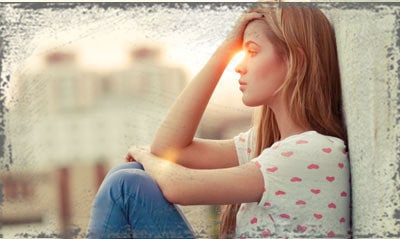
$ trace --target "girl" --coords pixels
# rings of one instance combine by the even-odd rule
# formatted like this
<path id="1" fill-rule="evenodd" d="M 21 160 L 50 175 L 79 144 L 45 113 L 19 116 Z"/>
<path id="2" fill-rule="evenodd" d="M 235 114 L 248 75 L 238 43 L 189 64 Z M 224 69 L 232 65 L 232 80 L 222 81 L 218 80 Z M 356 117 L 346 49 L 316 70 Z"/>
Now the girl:
<path id="1" fill-rule="evenodd" d="M 329 21 L 319 9 L 303 6 L 286 6 L 274 7 L 270 5 L 261 9 L 253 10 L 241 17 L 227 38 L 216 50 L 204 67 L 179 96 L 157 133 L 150 150 L 133 146 L 128 151 L 127 160 L 132 161 L 111 170 L 101 186 L 94 202 L 89 230 L 89 237 L 176 238 L 193 238 L 192 229 L 173 204 L 191 205 L 202 204 L 230 204 L 222 214 L 220 238 L 346 238 L 349 230 L 349 198 L 350 194 L 348 157 L 346 151 L 346 133 L 342 113 L 340 80 L 334 33 Z M 245 105 L 260 108 L 253 127 L 231 140 L 208 140 L 194 138 L 196 130 L 210 98 L 225 68 L 234 54 L 242 49 L 246 52 L 245 57 L 235 70 L 240 74 L 239 85 L 243 95 L 242 100 Z"/>

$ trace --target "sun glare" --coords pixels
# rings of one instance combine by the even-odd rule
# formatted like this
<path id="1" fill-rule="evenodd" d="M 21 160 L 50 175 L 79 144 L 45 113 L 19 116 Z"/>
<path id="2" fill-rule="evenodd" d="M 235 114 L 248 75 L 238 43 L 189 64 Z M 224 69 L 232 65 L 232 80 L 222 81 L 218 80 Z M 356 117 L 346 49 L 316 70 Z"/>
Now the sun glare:
<path id="1" fill-rule="evenodd" d="M 243 51 L 239 51 L 241 52 L 236 53 L 234 57 L 232 59 L 229 64 L 228 69 L 230 69 L 234 71 L 235 67 L 242 61 L 245 55 L 245 52 Z"/>
<path id="2" fill-rule="evenodd" d="M 162 156 L 162 158 L 163 158 L 171 162 L 175 162 L 174 163 L 177 161 L 179 154 L 178 150 L 173 148 L 169 148 Z"/>

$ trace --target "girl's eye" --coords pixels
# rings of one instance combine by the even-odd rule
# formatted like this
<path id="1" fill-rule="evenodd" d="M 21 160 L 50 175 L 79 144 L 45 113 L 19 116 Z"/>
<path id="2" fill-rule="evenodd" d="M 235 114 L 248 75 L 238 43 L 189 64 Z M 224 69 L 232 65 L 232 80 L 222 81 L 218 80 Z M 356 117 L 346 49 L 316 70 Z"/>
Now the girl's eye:
<path id="1" fill-rule="evenodd" d="M 258 53 L 254 50 L 249 49 L 247 52 L 249 56 L 250 55 L 252 57 L 256 55 Z"/>

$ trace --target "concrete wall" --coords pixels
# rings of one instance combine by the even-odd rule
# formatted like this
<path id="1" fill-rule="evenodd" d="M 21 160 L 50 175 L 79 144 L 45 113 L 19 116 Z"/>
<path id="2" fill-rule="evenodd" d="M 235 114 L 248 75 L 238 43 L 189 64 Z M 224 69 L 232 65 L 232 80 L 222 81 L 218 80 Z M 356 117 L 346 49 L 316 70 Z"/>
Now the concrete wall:
<path id="1" fill-rule="evenodd" d="M 329 13 L 336 30 L 339 57 L 343 87 L 344 104 L 348 129 L 353 191 L 353 232 L 354 238 L 400 238 L 400 128 L 399 124 L 400 118 L 400 49 L 400 4 L 364 3 L 342 3 L 336 7 L 330 8 Z"/>

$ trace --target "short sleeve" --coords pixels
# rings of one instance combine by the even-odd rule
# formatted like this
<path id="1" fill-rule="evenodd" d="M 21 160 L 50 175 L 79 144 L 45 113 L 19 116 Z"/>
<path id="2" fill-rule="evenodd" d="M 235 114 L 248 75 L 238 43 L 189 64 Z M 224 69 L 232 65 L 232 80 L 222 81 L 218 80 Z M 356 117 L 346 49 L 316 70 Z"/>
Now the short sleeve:
<path id="1" fill-rule="evenodd" d="M 326 137 L 322 137 L 302 134 L 309 137 L 305 139 L 299 138 L 294 138 L 283 143 L 278 142 L 262 152 L 259 156 L 251 160 L 259 167 L 263 176 L 265 189 L 264 193 L 259 203 L 260 207 L 267 207 L 274 211 L 279 218 L 283 223 L 288 219 L 300 219 L 301 215 L 305 215 L 305 210 L 310 211 L 309 215 L 324 214 L 326 220 L 334 214 L 329 212 L 335 208 L 340 217 L 345 217 L 346 213 L 345 211 L 347 203 L 348 198 L 344 196 L 349 195 L 349 184 L 347 156 L 343 154 L 344 146 L 343 142 L 335 142 Z M 314 212 L 314 208 L 319 208 L 320 212 Z"/>
<path id="2" fill-rule="evenodd" d="M 295 150 L 284 145 L 282 145 L 278 148 L 271 148 L 264 150 L 260 156 L 253 160 L 260 169 L 264 178 L 265 191 L 260 202 L 261 205 L 267 204 L 267 205 L 279 200 L 285 201 L 285 199 L 295 196 L 295 192 L 299 192 L 296 184 L 291 185 L 288 182 L 299 180 L 304 180 L 304 178 L 307 174 L 303 169 L 307 163 L 302 159 L 307 159 L 307 153 L 303 151 Z M 284 197 L 285 195 L 290 197 Z"/>
<path id="3" fill-rule="evenodd" d="M 249 162 L 251 158 L 251 154 L 253 150 L 254 144 L 253 133 L 253 129 L 251 129 L 246 132 L 240 134 L 234 137 L 234 141 L 236 152 L 238 157 L 239 165 L 245 164 L 245 163 Z"/>
<path id="4" fill-rule="evenodd" d="M 265 228 L 265 232 L 281 235 L 285 235 L 291 238 L 313 238 L 336 235 L 345 235 L 349 227 L 350 216 L 349 209 L 350 197 L 349 164 L 344 142 L 336 138 L 322 135 L 314 131 L 310 131 L 297 135 L 291 136 L 275 143 L 270 147 L 264 150 L 259 156 L 248 159 L 258 167 L 263 177 L 264 191 L 259 202 L 242 204 L 241 208 L 238 213 L 237 226 L 237 234 L 255 233 L 260 237 L 258 228 Z M 316 235 L 311 237 L 305 235 Z"/>

